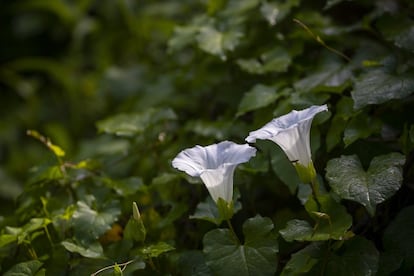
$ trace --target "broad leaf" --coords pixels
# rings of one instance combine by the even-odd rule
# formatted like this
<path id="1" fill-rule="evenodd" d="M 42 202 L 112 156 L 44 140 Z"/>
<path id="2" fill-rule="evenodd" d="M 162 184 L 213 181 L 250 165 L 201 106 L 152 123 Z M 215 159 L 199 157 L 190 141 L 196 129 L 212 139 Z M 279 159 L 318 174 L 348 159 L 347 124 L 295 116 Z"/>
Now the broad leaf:
<path id="1" fill-rule="evenodd" d="M 389 73 L 382 69 L 375 69 L 377 70 L 372 70 L 362 76 L 355 84 L 354 89 L 351 93 L 354 103 L 354 108 L 359 109 L 367 105 L 374 104 L 380 104 L 393 99 L 401 99 L 408 96 L 414 92 L 414 73 L 405 73 L 397 75 Z"/>
<path id="2" fill-rule="evenodd" d="M 238 110 L 236 116 L 242 115 L 250 111 L 258 109 L 264 107 L 273 103 L 283 94 L 277 93 L 275 87 L 268 86 L 260 84 L 254 86 L 251 90 L 245 93 L 239 105 Z"/>
<path id="3" fill-rule="evenodd" d="M 119 201 L 113 201 L 108 204 L 101 210 L 97 210 L 92 208 L 83 201 L 77 201 L 77 210 L 73 213 L 72 221 L 76 236 L 80 241 L 95 240 L 111 228 L 112 224 L 116 221 L 120 213 L 119 205 Z"/>
<path id="4" fill-rule="evenodd" d="M 348 156 L 343 156 L 339 158 L 333 159 L 328 162 L 326 170 L 326 177 L 333 191 L 343 199 L 353 200 L 364 205 L 371 216 L 375 214 L 376 206 L 390 197 L 401 187 L 403 177 L 402 172 L 402 167 L 405 162 L 405 157 L 398 153 L 391 153 L 389 154 L 375 157 L 372 161 L 367 171 L 364 170 L 359 159 L 356 155 Z"/>
<path id="5" fill-rule="evenodd" d="M 311 199 L 306 203 L 306 208 L 308 212 L 315 221 L 313 226 L 307 221 L 295 219 L 288 222 L 285 228 L 279 231 L 283 238 L 288 241 L 319 241 L 331 239 L 340 240 L 348 238 L 353 235 L 348 230 L 352 224 L 352 217 L 347 212 L 344 206 L 336 202 L 330 195 L 327 194 L 317 197 L 320 204 L 320 209 L 319 211 L 315 201 Z"/>
<path id="6" fill-rule="evenodd" d="M 277 257 L 278 247 L 277 238 L 273 231 L 273 224 L 270 219 L 257 216 L 246 221 L 243 226 L 243 231 L 245 240 L 244 244 L 240 244 L 228 229 L 218 229 L 210 231 L 205 235 L 203 240 L 204 248 L 207 264 L 216 275 L 237 275 L 241 276 L 254 275 L 274 275 L 277 267 Z"/>
<path id="7" fill-rule="evenodd" d="M 380 132 L 382 124 L 380 120 L 374 117 L 369 116 L 365 113 L 361 113 L 354 117 L 353 117 L 345 127 L 343 140 L 346 147 L 353 143 L 357 140 L 362 138 L 366 138 L 375 133 Z"/>
<path id="8" fill-rule="evenodd" d="M 281 47 L 277 47 L 273 49 L 262 54 L 258 58 L 246 59 L 238 59 L 237 64 L 245 71 L 252 74 L 258 74 L 260 75 L 272 72 L 285 72 L 288 68 L 291 63 L 291 58 L 287 50 Z"/>
<path id="9" fill-rule="evenodd" d="M 96 241 L 86 246 L 75 243 L 73 241 L 67 240 L 66 241 L 62 241 L 61 243 L 66 250 L 73 253 L 77 253 L 87 258 L 103 258 L 103 249 L 100 243 Z"/>

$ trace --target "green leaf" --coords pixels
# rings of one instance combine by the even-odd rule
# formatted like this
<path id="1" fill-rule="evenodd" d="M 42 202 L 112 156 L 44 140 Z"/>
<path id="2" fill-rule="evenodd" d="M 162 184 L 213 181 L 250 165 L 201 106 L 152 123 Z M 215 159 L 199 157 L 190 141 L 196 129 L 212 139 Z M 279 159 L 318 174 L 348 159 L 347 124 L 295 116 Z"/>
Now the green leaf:
<path id="1" fill-rule="evenodd" d="M 145 258 L 155 258 L 164 253 L 174 250 L 175 248 L 169 244 L 164 242 L 157 242 L 159 243 L 149 245 L 139 249 L 138 251 L 139 255 L 140 255 Z"/>
<path id="2" fill-rule="evenodd" d="M 285 72 L 288 68 L 291 63 L 291 58 L 287 50 L 281 47 L 276 47 L 269 51 L 265 52 L 257 58 L 247 59 L 238 59 L 237 62 L 241 69 L 247 72 L 252 74 L 256 74 L 260 75 L 272 72 Z"/>
<path id="3" fill-rule="evenodd" d="M 73 213 L 72 221 L 76 237 L 82 241 L 95 240 L 111 228 L 112 224 L 117 220 L 119 215 L 120 215 L 119 202 L 115 200 L 113 200 L 106 205 L 102 210 L 97 210 L 92 208 L 82 201 L 77 201 L 77 210 Z"/>
<path id="4" fill-rule="evenodd" d="M 268 86 L 260 84 L 256 84 L 252 89 L 245 93 L 239 105 L 238 110 L 236 116 L 240 116 L 250 111 L 258 109 L 269 105 L 273 103 L 283 94 L 277 93 L 275 87 Z"/>
<path id="5" fill-rule="evenodd" d="M 347 212 L 344 206 L 335 201 L 329 194 L 318 196 L 318 200 L 320 204 L 321 210 L 319 210 L 315 201 L 311 199 L 306 203 L 305 207 L 315 222 L 313 227 L 308 221 L 294 219 L 288 222 L 285 228 L 279 231 L 279 232 L 286 241 L 318 241 L 331 239 L 340 240 L 347 238 L 351 235 L 348 230 L 352 225 L 352 217 Z"/>
<path id="6" fill-rule="evenodd" d="M 131 136 L 135 135 L 140 134 L 147 130 L 148 128 L 165 121 L 174 120 L 177 118 L 175 114 L 172 109 L 149 109 L 144 112 L 140 113 L 123 114 L 119 114 L 97 122 L 97 127 L 100 132 L 103 132 L 113 134 L 120 136 Z"/>
<path id="7" fill-rule="evenodd" d="M 334 116 L 332 119 L 331 125 L 326 138 L 327 148 L 328 151 L 331 151 L 335 146 L 341 142 L 342 138 L 342 134 L 345 130 L 346 124 L 351 116 L 352 116 L 354 112 L 353 107 L 353 100 L 349 97 L 342 97 L 336 105 L 336 111 Z"/>
<path id="8" fill-rule="evenodd" d="M 43 265 L 43 263 L 37 260 L 32 260 L 25 262 L 19 263 L 13 266 L 13 267 L 3 274 L 3 276 L 34 276 L 40 269 Z"/>
<path id="9" fill-rule="evenodd" d="M 142 220 L 137 220 L 133 218 L 131 218 L 125 227 L 124 232 L 123 234 L 125 239 L 135 240 L 133 241 L 141 242 L 145 241 L 146 235 L 146 230 Z"/>
<path id="10" fill-rule="evenodd" d="M 399 267 L 398 263 L 402 263 L 403 271 L 407 271 L 411 270 L 414 265 L 414 220 L 412 219 L 414 216 L 414 206 L 410 206 L 401 210 L 399 214 L 395 218 L 386 229 L 383 236 L 383 244 L 385 249 L 385 253 L 389 252 L 396 256 L 400 257 L 396 261 L 397 263 L 396 268 L 400 268 Z"/>
<path id="11" fill-rule="evenodd" d="M 389 154 L 375 157 L 371 162 L 370 166 L 367 171 L 364 170 L 359 159 L 356 155 L 348 156 L 343 156 L 339 158 L 333 159 L 328 162 L 326 170 L 326 177 L 333 191 L 343 199 L 353 200 L 360 203 L 365 206 L 368 212 L 372 217 L 375 213 L 376 205 L 386 200 L 394 194 L 401 186 L 403 178 L 402 171 L 402 167 L 405 162 L 405 157 L 398 153 L 391 153 Z"/>
<path id="12" fill-rule="evenodd" d="M 196 219 L 205 220 L 213 223 L 219 226 L 225 219 L 219 211 L 218 206 L 210 196 L 208 196 L 205 201 L 199 203 L 196 208 L 194 215 L 190 216 L 190 219 Z M 232 207 L 233 215 L 242 209 L 241 203 L 238 201 L 240 197 L 240 193 L 235 189 L 233 196 L 233 205 Z"/>
<path id="13" fill-rule="evenodd" d="M 290 0 L 282 3 L 278 2 L 273 2 L 263 1 L 260 8 L 260 11 L 263 16 L 268 22 L 271 26 L 275 25 L 279 22 L 283 20 L 290 12 L 292 8 L 299 5 L 300 1 L 301 0 Z"/>
<path id="14" fill-rule="evenodd" d="M 376 69 L 370 71 L 362 76 L 354 85 L 354 89 L 351 93 L 354 103 L 354 109 L 360 109 L 367 105 L 384 103 L 393 99 L 402 99 L 408 96 L 414 92 L 414 73 L 403 73 L 398 75 L 389 73 L 382 69 Z"/>
<path id="15" fill-rule="evenodd" d="M 362 138 L 366 138 L 375 133 L 379 133 L 382 125 L 381 121 L 377 118 L 369 116 L 365 113 L 361 113 L 354 117 L 353 117 L 345 127 L 343 140 L 346 147 L 353 143 L 357 140 Z"/>
<path id="16" fill-rule="evenodd" d="M 200 251 L 193 250 L 191 251 L 186 251 L 180 254 L 177 266 L 179 268 L 181 275 L 202 276 L 211 276 L 212 274 L 209 268 L 206 264 L 205 258 L 203 253 Z"/>
<path id="17" fill-rule="evenodd" d="M 278 249 L 277 237 L 273 232 L 273 222 L 268 218 L 264 218 L 260 216 L 256 216 L 247 220 L 244 224 L 243 229 L 245 240 L 244 244 L 239 244 L 237 240 L 232 235 L 228 229 L 216 229 L 209 232 L 205 235 L 203 241 L 204 247 L 203 251 L 205 254 L 207 264 L 216 275 L 272 275 L 276 272 L 277 264 L 276 260 Z"/>
<path id="18" fill-rule="evenodd" d="M 68 251 L 73 253 L 77 253 L 84 257 L 89 258 L 102 258 L 104 257 L 103 253 L 103 249 L 99 242 L 95 242 L 91 243 L 86 246 L 74 243 L 73 241 L 67 240 L 66 241 L 62 241 L 61 243 L 65 248 Z"/>
<path id="19" fill-rule="evenodd" d="M 243 35 L 242 33 L 236 30 L 233 30 L 225 32 L 218 31 L 218 30 L 211 26 L 204 26 L 199 29 L 199 32 L 196 38 L 198 42 L 199 47 L 206 52 L 219 57 L 224 60 L 226 59 L 226 51 L 233 51 L 240 41 L 240 39 Z"/>
<path id="20" fill-rule="evenodd" d="M 273 144 L 268 143 L 272 148 L 270 149 L 271 165 L 273 170 L 279 178 L 288 188 L 292 195 L 294 194 L 298 187 L 301 182 L 297 173 L 294 167 L 287 157 L 283 150 Z"/>
<path id="21" fill-rule="evenodd" d="M 344 242 L 339 241 L 331 245 L 327 242 L 312 243 L 303 249 L 294 254 L 284 268 L 281 274 L 282 276 L 295 275 L 335 275 L 339 276 L 358 275 L 375 275 L 378 268 L 379 254 L 372 242 L 360 237 L 355 237 Z"/>

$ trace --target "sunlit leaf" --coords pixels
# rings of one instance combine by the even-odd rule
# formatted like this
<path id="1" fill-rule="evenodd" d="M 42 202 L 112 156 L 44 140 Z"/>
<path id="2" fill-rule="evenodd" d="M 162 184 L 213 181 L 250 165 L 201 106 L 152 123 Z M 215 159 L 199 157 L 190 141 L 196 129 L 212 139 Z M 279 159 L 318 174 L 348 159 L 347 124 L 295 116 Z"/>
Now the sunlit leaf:
<path id="1" fill-rule="evenodd" d="M 375 157 L 372 161 L 367 171 L 364 170 L 359 159 L 356 155 L 348 156 L 343 156 L 339 158 L 333 159 L 328 162 L 326 170 L 326 177 L 333 191 L 342 198 L 358 202 L 365 206 L 371 216 L 375 215 L 376 206 L 391 197 L 401 186 L 403 177 L 402 172 L 402 167 L 405 162 L 405 157 L 398 153 L 391 153 L 389 154 Z"/>
<path id="2" fill-rule="evenodd" d="M 270 219 L 257 216 L 246 221 L 243 226 L 243 231 L 245 240 L 244 244 L 239 244 L 232 235 L 228 229 L 218 229 L 210 231 L 205 235 L 203 240 L 204 248 L 207 264 L 216 274 L 229 275 L 274 275 L 277 267 L 276 262 L 278 249 L 277 236 L 272 232 L 273 228 L 273 224 Z"/>

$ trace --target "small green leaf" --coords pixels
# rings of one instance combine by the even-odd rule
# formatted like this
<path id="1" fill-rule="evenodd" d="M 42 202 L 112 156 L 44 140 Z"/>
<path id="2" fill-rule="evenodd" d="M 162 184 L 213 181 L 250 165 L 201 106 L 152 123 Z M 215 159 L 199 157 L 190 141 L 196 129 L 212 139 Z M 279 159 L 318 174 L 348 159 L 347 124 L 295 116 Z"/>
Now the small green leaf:
<path id="1" fill-rule="evenodd" d="M 3 274 L 3 276 L 32 276 L 36 274 L 40 269 L 42 267 L 43 263 L 37 260 L 33 260 L 25 262 L 19 263 L 13 266 L 13 267 Z"/>
<path id="2" fill-rule="evenodd" d="M 265 218 L 257 216 L 246 221 L 243 226 L 243 231 L 245 239 L 245 243 L 241 244 L 233 237 L 228 229 L 216 229 L 209 232 L 205 235 L 203 240 L 204 248 L 203 252 L 205 253 L 207 264 L 213 272 L 219 275 L 274 275 L 277 267 L 277 256 L 278 248 L 277 237 L 272 230 L 274 226 L 272 222 L 269 218 Z"/>
<path id="3" fill-rule="evenodd" d="M 177 118 L 175 113 L 170 109 L 149 109 L 144 112 L 140 113 L 123 114 L 119 114 L 97 122 L 97 127 L 100 132 L 103 132 L 113 134 L 120 136 L 131 136 L 143 133 L 148 128 L 165 121 L 174 120 Z"/>
<path id="4" fill-rule="evenodd" d="M 260 11 L 263 16 L 268 22 L 271 26 L 275 25 L 279 22 L 283 20 L 290 12 L 290 10 L 294 7 L 299 5 L 300 1 L 301 0 L 288 0 L 290 1 L 278 2 L 273 2 L 263 1 L 260 8 Z"/>
<path id="5" fill-rule="evenodd" d="M 240 39 L 243 35 L 240 31 L 233 30 L 225 32 L 218 31 L 218 30 L 211 26 L 204 26 L 199 29 L 199 33 L 196 38 L 198 42 L 199 47 L 206 52 L 219 57 L 225 60 L 227 51 L 233 51 L 239 43 Z"/>
<path id="6" fill-rule="evenodd" d="M 371 216 L 375 214 L 376 205 L 386 200 L 394 194 L 401 186 L 403 177 L 402 174 L 402 167 L 405 162 L 405 157 L 398 153 L 392 153 L 375 157 L 372 161 L 368 170 L 364 170 L 359 159 L 356 155 L 348 156 L 343 156 L 339 158 L 333 159 L 328 162 L 326 170 L 326 177 L 333 191 L 343 199 L 353 200 L 364 205 Z"/>
<path id="7" fill-rule="evenodd" d="M 169 244 L 164 242 L 157 242 L 159 243 L 149 245 L 139 249 L 139 253 L 142 257 L 147 258 L 155 258 L 164 253 L 174 250 L 175 248 Z"/>
<path id="8" fill-rule="evenodd" d="M 73 253 L 77 253 L 84 257 L 89 258 L 102 258 L 104 257 L 103 253 L 103 249 L 99 242 L 94 242 L 86 246 L 74 243 L 73 241 L 67 240 L 66 241 L 62 241 L 61 243 L 65 248 L 68 251 Z"/>
<path id="9" fill-rule="evenodd" d="M 326 249 L 326 244 L 321 242 L 314 242 L 309 245 L 301 250 L 293 254 L 288 262 L 283 269 L 281 276 L 309 275 L 309 274 L 312 269 L 320 260 L 323 254 L 323 250 Z"/>
<path id="10" fill-rule="evenodd" d="M 258 109 L 264 107 L 273 103 L 282 95 L 276 92 L 276 89 L 273 87 L 259 84 L 254 86 L 251 90 L 245 93 L 239 105 L 238 110 L 236 116 L 242 115 L 250 111 Z"/>
<path id="11" fill-rule="evenodd" d="M 371 104 L 380 104 L 393 99 L 402 99 L 408 96 L 414 92 L 414 73 L 405 73 L 397 75 L 386 72 L 384 69 L 375 69 L 370 71 L 362 76 L 355 84 L 354 89 L 351 93 L 354 103 L 354 108 L 359 109 Z"/>
<path id="12" fill-rule="evenodd" d="M 124 232 L 123 234 L 125 239 L 135 240 L 133 241 L 141 242 L 145 241 L 146 235 L 146 230 L 144 225 L 142 221 L 138 221 L 134 219 L 130 219 L 125 227 Z"/>
<path id="13" fill-rule="evenodd" d="M 352 217 L 347 212 L 344 206 L 335 201 L 329 194 L 318 196 L 318 202 L 319 200 L 321 210 L 319 211 L 316 202 L 312 199 L 308 200 L 305 206 L 308 212 L 315 221 L 314 227 L 308 221 L 294 219 L 288 222 L 285 228 L 279 231 L 283 238 L 288 241 L 318 241 L 331 239 L 342 240 L 349 236 L 348 230 L 352 224 Z"/>
<path id="14" fill-rule="evenodd" d="M 247 72 L 252 74 L 256 74 L 260 75 L 272 72 L 285 72 L 288 68 L 291 63 L 291 58 L 287 50 L 281 47 L 277 47 L 269 51 L 265 52 L 257 58 L 247 59 L 238 59 L 237 62 L 241 69 Z"/>

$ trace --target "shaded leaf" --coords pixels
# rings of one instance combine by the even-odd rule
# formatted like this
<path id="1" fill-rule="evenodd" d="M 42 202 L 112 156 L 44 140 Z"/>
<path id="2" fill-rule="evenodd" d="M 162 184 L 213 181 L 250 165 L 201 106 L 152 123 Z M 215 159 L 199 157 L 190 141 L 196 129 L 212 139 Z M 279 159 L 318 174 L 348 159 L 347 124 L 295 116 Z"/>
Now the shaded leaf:
<path id="1" fill-rule="evenodd" d="M 346 147 L 358 140 L 362 138 L 366 138 L 375 133 L 379 133 L 381 129 L 382 123 L 379 119 L 369 116 L 365 113 L 361 113 L 354 117 L 353 117 L 345 127 L 343 140 Z"/>
<path id="2" fill-rule="evenodd" d="M 94 242 L 85 246 L 78 244 L 75 243 L 69 240 L 65 240 L 67 241 L 62 241 L 61 243 L 65 248 L 68 251 L 73 253 L 77 253 L 87 258 L 103 258 L 103 249 L 99 242 Z"/>
<path id="3" fill-rule="evenodd" d="M 390 197 L 401 187 L 403 177 L 402 174 L 402 167 L 405 162 L 405 157 L 398 153 L 392 153 L 375 157 L 371 162 L 370 166 L 367 171 L 364 170 L 359 159 L 356 155 L 348 156 L 343 156 L 329 161 L 326 168 L 326 177 L 333 191 L 343 199 L 353 200 L 364 205 L 371 216 L 375 214 L 376 206 Z"/>
<path id="4" fill-rule="evenodd" d="M 246 59 L 238 59 L 237 62 L 241 69 L 249 73 L 254 74 L 260 74 L 258 75 L 265 74 L 271 72 L 285 72 L 288 68 L 291 63 L 291 58 L 287 50 L 281 47 L 277 47 L 273 49 L 262 54 L 258 58 Z"/>
<path id="5" fill-rule="evenodd" d="M 375 69 L 377 70 L 372 70 L 362 76 L 354 85 L 354 89 L 351 93 L 354 103 L 354 108 L 359 109 L 367 105 L 383 103 L 393 99 L 401 99 L 408 96 L 414 92 L 414 74 L 408 72 L 398 75 L 389 73 L 382 69 Z"/>
<path id="6" fill-rule="evenodd" d="M 331 239 L 342 240 L 352 236 L 348 231 L 352 224 L 352 217 L 347 212 L 344 206 L 336 202 L 329 194 L 318 196 L 318 200 L 322 208 L 319 211 L 316 202 L 312 199 L 308 200 L 305 206 L 309 214 L 311 215 L 315 222 L 313 227 L 308 221 L 294 219 L 288 222 L 285 228 L 279 231 L 283 238 L 288 241 L 318 241 Z"/>
<path id="7" fill-rule="evenodd" d="M 3 274 L 3 276 L 31 276 L 36 275 L 36 274 L 43 265 L 43 263 L 37 260 L 33 260 L 25 262 L 19 263 L 13 266 L 13 267 Z"/>
<path id="8" fill-rule="evenodd" d="M 274 275 L 277 267 L 276 262 L 278 247 L 276 235 L 272 231 L 274 226 L 270 219 L 257 216 L 247 220 L 243 226 L 243 231 L 245 239 L 245 243 L 241 244 L 233 237 L 228 229 L 218 229 L 210 231 L 205 235 L 203 240 L 204 248 L 203 252 L 205 253 L 207 264 L 216 274 L 223 275 Z"/>

